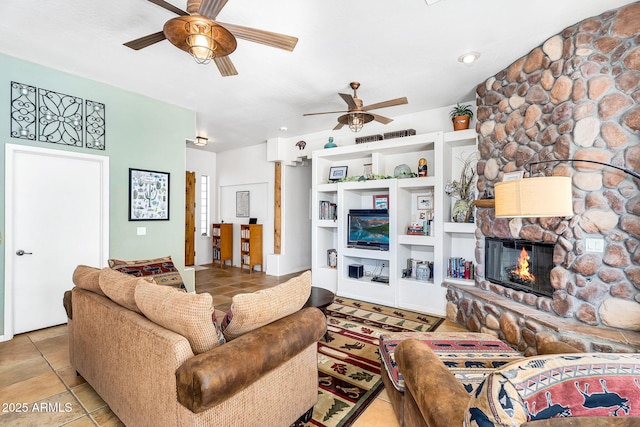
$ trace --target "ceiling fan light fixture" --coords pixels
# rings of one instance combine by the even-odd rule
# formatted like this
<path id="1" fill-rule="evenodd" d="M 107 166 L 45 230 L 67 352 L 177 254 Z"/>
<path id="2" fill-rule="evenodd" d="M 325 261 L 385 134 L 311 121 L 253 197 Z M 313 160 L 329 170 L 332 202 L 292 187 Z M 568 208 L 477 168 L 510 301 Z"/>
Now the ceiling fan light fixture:
<path id="1" fill-rule="evenodd" d="M 216 56 L 215 53 L 217 46 L 214 35 L 214 28 L 205 21 L 194 21 L 185 23 L 186 28 L 185 29 L 188 34 L 185 41 L 188 47 L 188 52 L 198 64 L 207 65 Z"/>
<path id="2" fill-rule="evenodd" d="M 208 138 L 199 136 L 197 136 L 194 142 L 195 147 L 196 146 L 203 147 L 207 145 L 208 143 Z"/>
<path id="3" fill-rule="evenodd" d="M 351 131 L 355 132 L 359 132 L 363 127 L 364 123 L 364 120 L 363 113 L 359 112 L 349 113 L 348 125 Z"/>

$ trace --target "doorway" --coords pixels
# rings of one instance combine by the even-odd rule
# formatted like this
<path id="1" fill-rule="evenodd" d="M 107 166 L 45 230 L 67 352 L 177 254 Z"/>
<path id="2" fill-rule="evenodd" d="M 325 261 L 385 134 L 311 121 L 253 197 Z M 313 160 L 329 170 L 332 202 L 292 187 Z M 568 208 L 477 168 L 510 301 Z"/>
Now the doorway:
<path id="1" fill-rule="evenodd" d="M 105 266 L 109 252 L 109 157 L 11 144 L 6 144 L 5 195 L 5 221 L 6 231 L 5 264 L 5 308 L 4 329 L 0 341 L 9 340 L 16 334 L 65 323 L 67 319 L 62 303 L 63 292 L 72 288 L 72 275 L 77 265 L 82 264 L 98 267 Z"/>

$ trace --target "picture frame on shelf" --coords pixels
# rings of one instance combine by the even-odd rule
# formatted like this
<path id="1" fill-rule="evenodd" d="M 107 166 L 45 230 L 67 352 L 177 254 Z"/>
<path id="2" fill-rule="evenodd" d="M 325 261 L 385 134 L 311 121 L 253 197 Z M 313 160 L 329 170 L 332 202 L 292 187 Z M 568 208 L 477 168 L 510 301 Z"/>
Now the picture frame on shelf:
<path id="1" fill-rule="evenodd" d="M 389 207 L 389 196 L 385 194 L 386 195 L 374 195 L 373 198 L 373 208 L 376 209 L 388 209 Z"/>
<path id="2" fill-rule="evenodd" d="M 523 179 L 524 175 L 524 171 L 516 171 L 512 172 L 504 173 L 503 178 L 503 182 L 516 180 Z"/>
<path id="3" fill-rule="evenodd" d="M 170 173 L 166 172 L 129 168 L 129 208 L 128 221 L 151 221 L 156 220 L 165 221 L 169 221 Z"/>
<path id="4" fill-rule="evenodd" d="M 417 198 L 417 210 L 433 210 L 433 193 L 424 193 L 426 194 L 418 195 Z"/>
<path id="5" fill-rule="evenodd" d="M 329 176 L 329 180 L 332 181 L 337 181 L 339 180 L 347 177 L 347 174 L 348 166 L 332 166 L 330 167 Z"/>
<path id="6" fill-rule="evenodd" d="M 371 178 L 372 176 L 372 164 L 370 163 L 363 165 L 363 176 L 367 179 Z"/>

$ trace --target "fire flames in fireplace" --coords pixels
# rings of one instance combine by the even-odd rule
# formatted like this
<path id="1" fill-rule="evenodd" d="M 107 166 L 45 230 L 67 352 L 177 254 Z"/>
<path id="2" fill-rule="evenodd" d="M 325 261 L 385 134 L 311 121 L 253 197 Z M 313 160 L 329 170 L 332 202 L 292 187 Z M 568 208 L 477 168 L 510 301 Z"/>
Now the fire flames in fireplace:
<path id="1" fill-rule="evenodd" d="M 534 275 L 530 271 L 529 267 L 530 267 L 529 261 L 530 257 L 528 253 L 524 247 L 521 249 L 517 264 L 517 265 L 508 272 L 509 278 L 511 281 L 522 284 L 529 285 L 534 284 L 536 279 Z"/>

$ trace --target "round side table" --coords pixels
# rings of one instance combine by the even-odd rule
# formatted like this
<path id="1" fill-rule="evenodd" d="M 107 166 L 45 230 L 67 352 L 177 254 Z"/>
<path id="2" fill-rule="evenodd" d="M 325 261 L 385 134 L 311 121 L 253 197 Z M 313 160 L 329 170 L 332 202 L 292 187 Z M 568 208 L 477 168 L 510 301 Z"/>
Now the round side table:
<path id="1" fill-rule="evenodd" d="M 321 310 L 326 318 L 326 308 L 334 302 L 335 294 L 323 288 L 317 287 L 311 287 L 311 293 L 309 298 L 303 307 L 315 307 Z M 325 335 L 325 342 L 328 338 L 328 329 Z"/>

